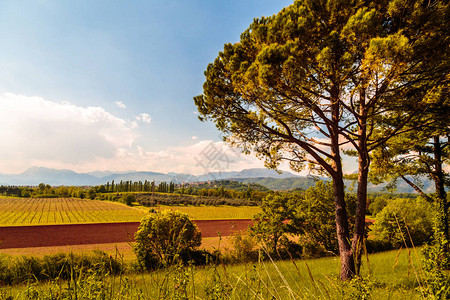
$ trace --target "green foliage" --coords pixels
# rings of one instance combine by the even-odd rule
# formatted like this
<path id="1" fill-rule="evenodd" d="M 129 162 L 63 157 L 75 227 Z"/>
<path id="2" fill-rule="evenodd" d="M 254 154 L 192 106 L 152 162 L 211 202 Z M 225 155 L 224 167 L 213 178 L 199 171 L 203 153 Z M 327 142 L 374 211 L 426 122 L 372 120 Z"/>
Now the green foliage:
<path id="1" fill-rule="evenodd" d="M 165 211 L 148 215 L 142 220 L 135 235 L 135 241 L 134 250 L 137 256 L 138 262 L 141 267 L 149 270 L 168 266 L 181 259 L 186 261 L 189 257 L 189 253 L 201 245 L 201 235 L 197 226 L 189 219 L 188 215 L 178 211 L 166 210 Z"/>
<path id="2" fill-rule="evenodd" d="M 426 284 L 423 291 L 434 299 L 450 299 L 450 280 L 448 272 L 450 262 L 450 258 L 448 234 L 445 233 L 446 227 L 443 223 L 443 216 L 446 212 L 447 209 L 438 204 L 437 203 L 433 223 L 433 244 L 425 246 L 422 252 L 424 256 L 422 261 L 426 279 Z"/>
<path id="3" fill-rule="evenodd" d="M 431 204 L 421 198 L 415 199 L 397 199 L 390 201 L 387 205 L 381 212 L 377 214 L 375 223 L 372 227 L 371 233 L 376 240 L 381 240 L 390 244 L 394 248 L 399 248 L 405 245 L 405 241 L 407 246 L 412 246 L 412 243 L 417 246 L 427 241 L 429 241 L 433 233 L 432 229 L 433 215 L 434 210 Z"/>
<path id="4" fill-rule="evenodd" d="M 422 290 L 433 299 L 448 299 L 450 296 L 450 279 L 446 268 L 448 264 L 448 254 L 442 246 L 441 244 L 437 243 L 432 246 L 427 246 L 423 249 L 423 253 L 424 257 L 422 261 L 423 263 L 423 269 L 425 273 L 426 279 L 426 285 Z"/>
<path id="5" fill-rule="evenodd" d="M 300 220 L 296 217 L 295 213 L 299 199 L 291 195 L 270 194 L 264 198 L 261 205 L 262 212 L 254 216 L 254 223 L 250 228 L 250 233 L 267 246 L 269 251 L 270 251 L 274 254 L 278 253 L 278 246 L 280 246 L 280 240 L 287 236 L 299 233 L 299 228 L 298 224 Z"/>
<path id="6" fill-rule="evenodd" d="M 318 255 L 313 251 L 320 251 L 321 248 L 336 254 L 339 254 L 338 242 L 336 236 L 336 229 L 333 190 L 332 182 L 325 183 L 319 180 L 314 187 L 310 187 L 304 194 L 304 196 L 298 208 L 298 217 L 304 220 L 302 224 L 303 230 L 303 235 L 301 239 L 305 245 L 304 249 L 306 257 Z M 346 202 L 349 215 L 349 223 L 351 227 L 354 222 L 354 216 L 356 203 L 356 199 L 354 195 L 346 195 Z"/>
<path id="7" fill-rule="evenodd" d="M 213 189 L 211 188 L 217 189 L 224 188 L 228 193 L 230 189 L 231 190 L 241 192 L 250 189 L 257 191 L 268 191 L 268 188 L 263 185 L 257 183 L 249 182 L 239 182 L 243 180 L 236 181 L 234 180 L 213 180 L 215 181 L 210 181 L 202 183 L 194 184 L 189 184 L 184 188 L 192 187 L 194 191 L 201 189 Z M 225 195 L 219 195 L 222 197 Z"/>
<path id="8" fill-rule="evenodd" d="M 375 216 L 380 212 L 382 211 L 385 206 L 389 203 L 389 201 L 393 200 L 393 196 L 391 194 L 388 194 L 380 196 L 374 198 L 371 200 L 368 208 L 368 212 L 372 215 Z"/>
<path id="9" fill-rule="evenodd" d="M 368 278 L 357 277 L 352 279 L 347 283 L 341 283 L 340 286 L 339 291 L 341 295 L 343 300 L 363 300 L 374 299 L 372 293 L 373 287 L 372 287 L 374 283 Z"/>
<path id="10" fill-rule="evenodd" d="M 240 179 L 244 182 L 255 182 L 272 190 L 278 190 L 276 191 L 285 190 L 291 190 L 296 189 L 301 190 L 305 190 L 314 185 L 318 179 L 313 177 L 291 177 L 287 178 L 262 178 Z"/>
<path id="11" fill-rule="evenodd" d="M 29 197 L 38 198 L 50 198 L 69 197 L 84 198 L 86 194 L 87 189 L 80 187 L 76 187 L 72 186 L 68 187 L 64 186 L 56 187 L 52 187 L 47 184 L 42 183 L 35 187 L 11 186 L 0 186 L 0 195 L 20 197 L 29 198 Z M 94 190 L 95 193 L 95 187 Z"/>
<path id="12" fill-rule="evenodd" d="M 256 240 L 250 235 L 244 233 L 238 230 L 231 238 L 231 243 L 234 249 L 231 251 L 232 261 L 241 262 L 252 262 L 257 261 L 259 256 L 257 246 L 258 246 Z"/>
<path id="13" fill-rule="evenodd" d="M 202 196 L 198 196 L 178 194 L 143 193 L 136 194 L 136 200 L 140 205 L 149 207 L 153 206 L 162 205 L 174 206 L 179 205 L 192 205 L 197 206 L 201 205 L 216 206 L 220 205 L 243 206 L 257 206 L 260 202 L 256 200 L 252 199 L 240 198 L 225 198 L 213 196 L 205 190 L 206 192 Z"/>
<path id="14" fill-rule="evenodd" d="M 12 257 L 4 255 L 0 256 L 0 285 L 10 285 L 21 284 L 27 282 L 43 281 L 61 279 L 67 280 L 73 278 L 82 270 L 90 270 L 104 274 L 121 274 L 124 270 L 124 266 L 117 258 L 109 255 L 102 251 L 95 251 L 89 255 L 77 255 L 70 253 L 62 253 L 44 256 L 43 258 L 39 258 L 30 256 Z M 74 275 L 73 270 L 78 270 Z"/>
<path id="15" fill-rule="evenodd" d="M 121 201 L 125 204 L 129 206 L 132 206 L 132 203 L 136 201 L 135 195 L 131 193 L 125 193 L 127 194 L 123 194 L 122 197 Z"/>

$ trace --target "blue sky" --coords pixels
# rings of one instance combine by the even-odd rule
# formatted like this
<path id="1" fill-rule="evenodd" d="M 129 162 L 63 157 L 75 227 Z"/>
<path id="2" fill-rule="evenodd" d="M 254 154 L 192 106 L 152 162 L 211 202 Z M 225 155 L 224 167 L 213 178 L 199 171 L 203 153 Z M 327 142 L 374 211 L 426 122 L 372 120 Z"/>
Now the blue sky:
<path id="1" fill-rule="evenodd" d="M 30 1 L 11 0 L 0 3 L 0 114 L 0 138 L 7 147 L 0 147 L 0 173 L 19 173 L 32 166 L 72 169 L 81 172 L 97 170 L 141 170 L 204 173 L 205 169 L 195 164 L 205 147 L 212 143 L 233 158 L 232 163 L 227 164 L 226 169 L 235 170 L 247 167 L 261 167 L 262 163 L 252 157 L 240 155 L 226 148 L 220 141 L 219 133 L 212 124 L 199 122 L 192 97 L 201 93 L 206 65 L 213 61 L 225 43 L 238 41 L 240 35 L 256 17 L 272 15 L 292 3 L 284 0 L 170 1 L 52 1 L 48 0 Z"/>

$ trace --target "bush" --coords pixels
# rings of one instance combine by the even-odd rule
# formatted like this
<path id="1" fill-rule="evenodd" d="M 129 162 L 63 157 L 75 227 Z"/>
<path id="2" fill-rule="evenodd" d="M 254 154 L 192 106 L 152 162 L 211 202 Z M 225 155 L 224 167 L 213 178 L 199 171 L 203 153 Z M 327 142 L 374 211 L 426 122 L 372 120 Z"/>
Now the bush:
<path id="1" fill-rule="evenodd" d="M 312 239 L 308 236 L 306 235 L 302 235 L 299 239 L 299 244 L 301 245 L 302 249 L 301 255 L 303 259 L 317 258 L 326 256 L 331 254 L 334 252 L 329 251 L 328 253 L 327 250 L 322 243 L 318 243 L 317 241 Z"/>
<path id="2" fill-rule="evenodd" d="M 376 221 L 372 228 L 371 234 L 373 235 L 375 240 L 379 240 L 390 243 L 393 248 L 399 248 L 404 245 L 404 239 L 409 247 L 413 244 L 417 246 L 422 244 L 430 239 L 432 235 L 432 219 L 433 209 L 432 205 L 421 198 L 416 199 L 396 199 L 391 201 L 387 205 L 376 217 Z"/>
<path id="3" fill-rule="evenodd" d="M 257 242 L 252 236 L 245 234 L 241 231 L 237 231 L 232 235 L 231 240 L 234 249 L 231 253 L 233 261 L 240 262 L 253 262 L 258 260 L 258 256 Z"/>
<path id="4" fill-rule="evenodd" d="M 142 220 L 135 235 L 135 244 L 134 248 L 140 267 L 149 270 L 170 265 L 180 260 L 184 262 L 189 258 L 189 253 L 201 245 L 201 234 L 197 226 L 189 219 L 188 215 L 178 211 L 166 210 L 164 211 L 148 215 Z"/>
<path id="5" fill-rule="evenodd" d="M 131 193 L 126 193 L 128 194 L 124 194 L 121 199 L 123 203 L 129 206 L 132 206 L 132 203 L 135 202 L 135 195 Z"/>

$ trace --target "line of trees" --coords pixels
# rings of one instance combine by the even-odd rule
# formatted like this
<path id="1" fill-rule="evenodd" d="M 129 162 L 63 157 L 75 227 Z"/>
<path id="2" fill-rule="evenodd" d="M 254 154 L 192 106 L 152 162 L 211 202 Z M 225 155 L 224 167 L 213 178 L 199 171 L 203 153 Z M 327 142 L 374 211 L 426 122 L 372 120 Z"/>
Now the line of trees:
<path id="1" fill-rule="evenodd" d="M 119 192 L 154 192 L 173 193 L 175 190 L 175 183 L 171 182 L 169 183 L 165 182 L 161 182 L 157 185 L 155 181 L 151 181 L 145 180 L 144 182 L 140 181 L 121 181 L 117 183 L 113 180 L 111 183 L 107 181 L 106 185 L 102 185 L 96 188 L 96 191 L 100 193 Z"/>
<path id="2" fill-rule="evenodd" d="M 70 197 L 81 198 L 85 198 L 89 193 L 89 189 L 85 187 L 66 186 L 52 187 L 49 184 L 41 183 L 37 187 L 25 186 L 0 186 L 0 195 L 9 196 L 29 198 L 29 197 L 44 198 Z"/>

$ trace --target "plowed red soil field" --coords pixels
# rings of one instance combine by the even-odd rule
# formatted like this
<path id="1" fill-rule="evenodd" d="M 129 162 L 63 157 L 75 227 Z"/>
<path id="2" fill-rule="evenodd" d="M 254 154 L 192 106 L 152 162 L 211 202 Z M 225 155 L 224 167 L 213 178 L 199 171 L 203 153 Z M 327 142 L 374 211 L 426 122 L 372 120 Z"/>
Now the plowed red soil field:
<path id="1" fill-rule="evenodd" d="M 139 222 L 129 222 L 125 223 L 107 223 L 85 224 L 52 225 L 28 226 L 0 227 L 0 249 L 38 247 L 61 246 L 72 245 L 95 244 L 129 242 L 134 240 L 134 234 L 139 226 Z M 217 237 L 219 232 L 223 236 L 229 236 L 232 232 L 240 230 L 245 230 L 252 224 L 252 220 L 246 219 L 235 219 L 231 220 L 200 220 L 194 221 L 197 225 L 202 233 L 202 237 Z"/>

